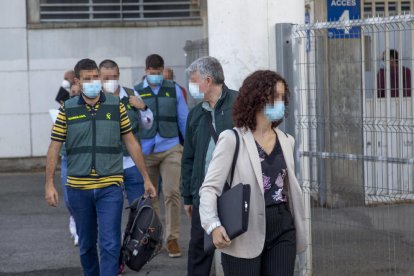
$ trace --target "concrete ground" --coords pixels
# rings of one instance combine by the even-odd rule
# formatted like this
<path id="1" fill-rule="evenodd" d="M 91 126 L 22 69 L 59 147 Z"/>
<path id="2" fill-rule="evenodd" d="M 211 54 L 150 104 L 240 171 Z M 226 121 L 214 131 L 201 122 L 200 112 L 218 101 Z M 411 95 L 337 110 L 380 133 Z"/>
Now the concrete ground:
<path id="1" fill-rule="evenodd" d="M 330 209 L 312 206 L 312 262 L 313 276 L 345 276 L 352 275 L 375 276 L 390 275 L 407 276 L 414 275 L 414 208 L 414 204 L 396 204 L 379 206 L 349 206 L 345 208 Z M 50 276 L 55 275 L 82 275 L 79 258 L 78 247 L 74 247 L 68 231 L 68 212 L 62 203 L 56 208 L 49 207 L 44 200 L 44 173 L 0 173 L 0 275 Z M 187 248 L 190 234 L 189 220 L 182 212 L 180 245 L 183 254 L 182 258 L 170 259 L 165 251 L 157 256 L 138 273 L 127 270 L 125 275 L 176 276 L 186 275 Z M 61 192 L 60 181 L 56 176 L 57 189 Z"/>
<path id="2" fill-rule="evenodd" d="M 70 237 L 68 227 L 69 217 L 61 196 L 58 208 L 49 207 L 44 200 L 44 173 L 1 173 L 0 178 L 0 275 L 50 276 L 55 275 L 82 275 L 79 257 L 79 248 L 74 246 Z M 165 250 L 157 256 L 138 273 L 127 269 L 125 275 L 146 275 L 159 276 L 163 275 L 176 276 L 181 276 L 186 274 L 187 251 L 190 233 L 189 220 L 183 212 L 181 218 L 181 233 L 180 246 L 183 254 L 181 258 L 169 258 Z M 56 176 L 56 186 L 60 195 L 62 195 L 59 178 Z M 124 225 L 126 221 L 126 212 L 124 212 Z"/>

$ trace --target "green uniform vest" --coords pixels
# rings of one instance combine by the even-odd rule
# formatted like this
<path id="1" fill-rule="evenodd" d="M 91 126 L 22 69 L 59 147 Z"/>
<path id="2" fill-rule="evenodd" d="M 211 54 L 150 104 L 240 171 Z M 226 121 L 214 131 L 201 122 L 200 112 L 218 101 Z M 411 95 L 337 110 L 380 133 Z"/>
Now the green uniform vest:
<path id="1" fill-rule="evenodd" d="M 136 90 L 140 95 L 145 104 L 151 109 L 154 115 L 154 121 L 153 126 L 149 129 L 141 129 L 139 136 L 142 139 L 150 139 L 155 137 L 157 132 L 158 132 L 161 137 L 166 138 L 178 137 L 177 110 L 176 90 L 174 82 L 165 79 L 157 95 L 154 94 L 150 86 L 143 88 L 143 84 L 141 83 L 135 87 Z"/>
<path id="2" fill-rule="evenodd" d="M 129 97 L 131 96 L 135 96 L 134 91 L 134 90 L 129 88 L 123 87 L 126 92 L 128 96 L 121 99 L 121 101 L 124 105 L 126 109 L 128 116 L 130 120 L 132 131 L 133 134 L 139 143 L 140 143 L 139 135 L 140 127 L 141 116 L 139 110 L 129 104 Z M 122 143 L 123 151 L 123 155 L 126 156 L 131 156 L 128 152 L 124 143 Z"/>
<path id="3" fill-rule="evenodd" d="M 123 173 L 123 167 L 120 126 L 119 97 L 105 93 L 106 100 L 100 103 L 100 105 L 95 116 L 92 116 L 84 104 L 80 105 L 78 103 L 79 97 L 75 97 L 65 102 L 65 108 L 67 129 L 66 144 L 68 172 L 68 176 L 88 176 L 94 168 L 96 172 L 99 176 L 109 176 Z"/>

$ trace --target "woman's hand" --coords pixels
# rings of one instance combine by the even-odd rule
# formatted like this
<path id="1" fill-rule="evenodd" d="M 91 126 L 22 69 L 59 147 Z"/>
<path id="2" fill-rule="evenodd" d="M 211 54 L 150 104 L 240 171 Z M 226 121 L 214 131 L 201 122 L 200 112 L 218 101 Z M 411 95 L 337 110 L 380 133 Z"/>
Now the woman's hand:
<path id="1" fill-rule="evenodd" d="M 227 234 L 225 229 L 223 226 L 219 226 L 212 231 L 212 235 L 213 241 L 214 244 L 217 249 L 221 249 L 226 247 L 230 245 L 231 243 L 230 239 Z"/>

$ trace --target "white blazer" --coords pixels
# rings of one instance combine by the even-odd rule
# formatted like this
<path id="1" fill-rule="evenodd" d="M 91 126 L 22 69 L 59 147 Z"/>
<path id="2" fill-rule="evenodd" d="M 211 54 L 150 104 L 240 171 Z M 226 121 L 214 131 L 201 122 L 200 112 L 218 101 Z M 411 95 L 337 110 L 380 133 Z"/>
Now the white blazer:
<path id="1" fill-rule="evenodd" d="M 229 255 L 241 258 L 254 258 L 260 255 L 264 246 L 266 230 L 265 203 L 261 165 L 258 152 L 252 132 L 243 128 L 235 128 L 239 134 L 240 142 L 240 147 L 233 180 L 234 185 L 238 183 L 250 184 L 251 188 L 249 219 L 248 231 L 234 239 L 229 246 L 219 251 Z M 217 211 L 217 197 L 221 195 L 223 188 L 225 182 L 229 177 L 236 141 L 233 130 L 226 130 L 221 133 L 215 149 L 205 179 L 199 192 L 200 198 L 200 205 L 199 209 L 202 227 L 206 230 L 212 225 L 219 222 Z M 293 157 L 294 145 L 294 138 L 275 127 L 278 140 L 281 146 L 287 167 L 288 175 L 288 199 L 290 209 L 294 218 L 296 230 L 296 235 L 297 253 L 301 252 L 305 250 L 307 245 L 307 240 L 304 208 L 302 191 L 296 178 L 294 171 L 294 161 Z"/>

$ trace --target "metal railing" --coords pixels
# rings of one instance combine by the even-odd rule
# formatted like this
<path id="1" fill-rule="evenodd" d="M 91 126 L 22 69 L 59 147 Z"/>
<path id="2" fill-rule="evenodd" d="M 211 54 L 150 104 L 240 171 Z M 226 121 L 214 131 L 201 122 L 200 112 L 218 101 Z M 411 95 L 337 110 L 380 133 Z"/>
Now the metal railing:
<path id="1" fill-rule="evenodd" d="M 310 245 L 306 257 L 306 275 L 414 275 L 414 269 L 411 264 L 414 260 L 414 222 L 410 219 L 414 214 L 414 99 L 413 95 L 414 71 L 414 15 L 407 15 L 338 22 L 320 22 L 293 27 L 291 37 L 294 60 L 294 98 L 294 128 L 299 171 L 298 178 L 303 187 L 309 230 Z M 391 55 L 390 50 L 398 51 L 397 66 Z M 394 81 L 393 72 L 403 76 L 406 71 L 411 73 Z M 380 71 L 383 75 L 384 83 L 379 82 Z M 407 89 L 411 93 L 402 93 Z"/>
<path id="2" fill-rule="evenodd" d="M 136 21 L 161 20 L 200 19 L 200 5 L 199 0 L 107 0 L 40 0 L 40 22 L 74 22 L 97 21 Z"/>

